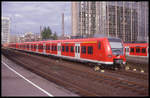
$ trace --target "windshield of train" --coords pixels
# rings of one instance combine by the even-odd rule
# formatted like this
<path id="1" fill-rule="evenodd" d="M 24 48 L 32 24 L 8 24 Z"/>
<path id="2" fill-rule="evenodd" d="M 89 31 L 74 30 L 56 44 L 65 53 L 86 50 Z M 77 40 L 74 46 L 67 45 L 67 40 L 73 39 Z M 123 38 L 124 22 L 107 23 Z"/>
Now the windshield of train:
<path id="1" fill-rule="evenodd" d="M 111 48 L 112 52 L 112 54 L 117 55 L 123 55 L 123 46 L 121 40 L 117 38 L 108 38 Z"/>

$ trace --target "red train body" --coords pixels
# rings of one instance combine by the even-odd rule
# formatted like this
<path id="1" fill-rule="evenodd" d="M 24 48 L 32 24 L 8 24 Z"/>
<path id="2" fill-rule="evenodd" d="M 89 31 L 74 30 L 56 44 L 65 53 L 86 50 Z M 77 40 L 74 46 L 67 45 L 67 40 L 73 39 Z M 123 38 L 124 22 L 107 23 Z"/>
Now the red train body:
<path id="1" fill-rule="evenodd" d="M 127 56 L 140 57 L 148 57 L 149 55 L 149 48 L 148 43 L 124 43 L 124 45 L 126 53 Z"/>
<path id="2" fill-rule="evenodd" d="M 104 37 L 106 38 L 93 38 L 79 39 L 61 40 L 42 41 L 35 42 L 31 42 L 17 43 L 9 44 L 9 47 L 21 50 L 33 52 L 49 55 L 52 55 L 69 59 L 73 59 L 83 61 L 96 63 L 101 64 L 113 65 L 116 64 L 126 64 L 125 51 L 123 47 L 123 44 L 121 40 L 117 38 L 108 38 Z"/>

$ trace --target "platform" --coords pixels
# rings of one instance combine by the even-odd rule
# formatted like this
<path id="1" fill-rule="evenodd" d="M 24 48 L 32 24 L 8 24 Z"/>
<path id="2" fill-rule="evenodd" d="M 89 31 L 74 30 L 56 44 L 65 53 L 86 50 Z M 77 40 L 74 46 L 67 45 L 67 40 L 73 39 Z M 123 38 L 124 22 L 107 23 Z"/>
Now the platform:
<path id="1" fill-rule="evenodd" d="M 47 80 L 41 77 L 34 73 L 33 73 L 22 67 L 9 60 L 5 57 L 2 54 L 1 56 L 2 57 L 1 66 L 2 70 L 1 68 L 2 76 L 1 74 L 2 84 L 2 96 L 78 96 L 78 95 L 71 92 L 62 87 L 59 86 L 54 83 Z"/>

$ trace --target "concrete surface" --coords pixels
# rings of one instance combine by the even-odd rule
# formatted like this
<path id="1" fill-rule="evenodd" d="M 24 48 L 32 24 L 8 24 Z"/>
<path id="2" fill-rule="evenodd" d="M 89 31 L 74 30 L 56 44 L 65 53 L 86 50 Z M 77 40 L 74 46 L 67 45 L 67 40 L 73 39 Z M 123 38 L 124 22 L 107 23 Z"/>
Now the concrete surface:
<path id="1" fill-rule="evenodd" d="M 9 60 L 5 57 L 2 55 L 1 54 L 2 59 L 1 63 L 2 83 L 2 96 L 50 96 L 47 94 L 48 92 L 51 96 L 78 96 L 78 95 L 71 92 L 65 89 L 64 88 L 57 85 L 39 76 L 16 64 Z M 14 72 L 15 71 L 27 79 L 28 80 L 26 80 Z M 9 68 L 5 65 L 7 64 L 10 68 Z M 13 69 L 14 71 L 10 70 Z M 32 82 L 33 84 L 29 83 Z M 32 85 L 35 84 L 36 86 Z M 47 93 L 45 93 L 46 91 Z M 28 82 L 29 81 L 31 82 Z M 37 86 L 39 87 L 36 87 Z M 39 89 L 40 88 L 42 89 Z"/>

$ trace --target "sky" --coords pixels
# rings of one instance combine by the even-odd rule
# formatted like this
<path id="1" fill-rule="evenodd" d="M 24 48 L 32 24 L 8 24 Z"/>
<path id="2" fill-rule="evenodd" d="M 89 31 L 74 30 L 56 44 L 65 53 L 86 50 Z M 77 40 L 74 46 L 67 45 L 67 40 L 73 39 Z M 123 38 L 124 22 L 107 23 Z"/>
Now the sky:
<path id="1" fill-rule="evenodd" d="M 11 21 L 11 26 L 10 33 L 13 34 L 22 34 L 26 32 L 39 33 L 40 33 L 40 26 L 44 27 L 45 25 L 46 27 L 49 26 L 54 34 L 55 31 L 58 34 L 56 35 L 61 35 L 62 31 L 62 13 L 64 13 L 65 32 L 67 34 L 71 34 L 71 2 L 50 2 L 19 2 L 15 1 L 13 2 L 9 2 L 3 1 L 2 4 L 2 12 L 1 12 L 3 17 L 10 17 Z"/>

